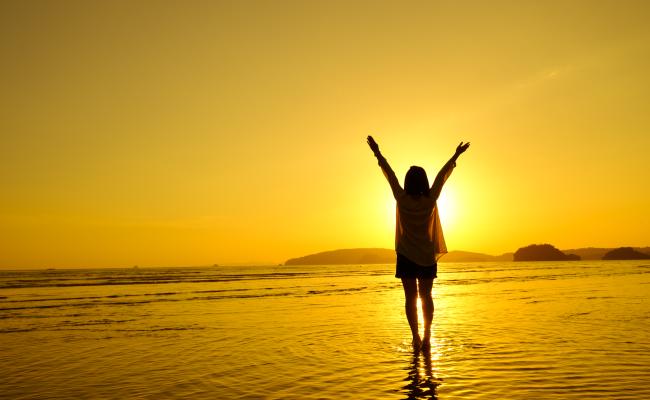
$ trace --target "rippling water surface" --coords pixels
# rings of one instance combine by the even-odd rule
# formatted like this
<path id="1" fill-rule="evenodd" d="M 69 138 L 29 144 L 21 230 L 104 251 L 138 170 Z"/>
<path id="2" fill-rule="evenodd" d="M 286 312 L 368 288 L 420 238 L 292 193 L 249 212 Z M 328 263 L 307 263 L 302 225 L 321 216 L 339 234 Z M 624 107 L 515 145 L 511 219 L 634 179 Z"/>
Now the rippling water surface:
<path id="1" fill-rule="evenodd" d="M 119 399 L 326 398 L 545 399 L 650 399 L 650 263 L 643 261 L 593 261 L 589 262 L 485 263 L 441 263 L 434 288 L 435 312 L 431 355 L 415 354 L 409 349 L 410 333 L 404 316 L 402 288 L 390 265 L 248 267 L 18 271 L 0 271 L 0 397 L 16 399 L 54 399 L 87 398 Z"/>

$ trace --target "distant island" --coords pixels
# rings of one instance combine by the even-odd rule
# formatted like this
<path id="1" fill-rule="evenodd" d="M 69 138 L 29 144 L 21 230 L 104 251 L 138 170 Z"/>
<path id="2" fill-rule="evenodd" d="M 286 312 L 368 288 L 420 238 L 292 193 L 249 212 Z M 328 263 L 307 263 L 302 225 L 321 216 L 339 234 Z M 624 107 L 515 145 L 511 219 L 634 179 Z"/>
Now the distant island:
<path id="1" fill-rule="evenodd" d="M 609 252 L 617 249 L 613 248 L 606 248 L 589 247 L 585 248 L 581 248 L 561 250 L 567 254 L 575 254 L 580 256 L 582 260 L 599 260 L 604 259 L 604 256 Z M 650 255 L 650 247 L 638 247 L 632 249 L 636 251 L 646 255 Z"/>
<path id="2" fill-rule="evenodd" d="M 610 251 L 605 254 L 602 258 L 604 260 L 629 260 L 650 259 L 650 255 L 635 250 L 631 247 L 622 247 Z"/>
<path id="3" fill-rule="evenodd" d="M 513 261 L 562 261 L 581 260 L 580 256 L 573 254 L 566 254 L 549 244 L 535 244 L 520 248 L 513 254 Z"/>
<path id="4" fill-rule="evenodd" d="M 520 248 L 514 253 L 507 253 L 497 256 L 474 252 L 462 251 L 451 251 L 441 258 L 439 262 L 482 262 L 517 261 L 550 261 L 581 260 L 645 259 L 650 258 L 650 247 L 638 248 L 625 247 L 617 249 L 609 248 L 582 248 L 566 250 L 560 250 L 549 244 L 542 245 L 532 245 Z M 287 260 L 283 265 L 332 265 L 355 264 L 390 264 L 395 263 L 395 253 L 394 249 L 378 248 L 355 248 L 351 249 L 341 249 L 321 252 Z M 617 258 L 605 258 L 606 254 L 616 251 L 607 257 L 619 257 Z M 621 249 L 631 249 L 632 253 L 628 250 L 621 251 Z"/>
<path id="5" fill-rule="evenodd" d="M 388 264 L 395 263 L 396 259 L 396 255 L 395 250 L 382 248 L 356 248 L 354 249 L 342 249 L 322 252 L 287 260 L 284 265 L 330 265 L 353 264 Z M 452 251 L 443 256 L 441 261 L 446 262 L 475 262 L 498 261 L 512 261 L 512 253 L 508 253 L 498 256 L 494 256 L 481 253 L 461 251 Z"/>
<path id="6" fill-rule="evenodd" d="M 440 260 L 442 262 L 481 262 L 504 261 L 512 261 L 513 257 L 513 253 L 505 253 L 501 255 L 495 256 L 482 253 L 454 250 L 456 251 L 451 251 L 444 255 Z"/>
<path id="7" fill-rule="evenodd" d="M 344 249 L 322 252 L 301 257 L 289 259 L 285 263 L 285 265 L 328 265 L 351 264 L 381 264 L 394 263 L 396 258 L 394 250 L 379 248 L 357 248 L 353 249 Z"/>

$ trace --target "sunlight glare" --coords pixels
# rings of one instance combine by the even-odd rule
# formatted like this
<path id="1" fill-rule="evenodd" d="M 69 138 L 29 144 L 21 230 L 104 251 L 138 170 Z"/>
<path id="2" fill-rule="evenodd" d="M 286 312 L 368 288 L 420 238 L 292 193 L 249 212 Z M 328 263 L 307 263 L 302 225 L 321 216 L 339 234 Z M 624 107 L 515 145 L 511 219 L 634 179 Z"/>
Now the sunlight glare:
<path id="1" fill-rule="evenodd" d="M 386 195 L 384 203 L 385 205 L 384 210 L 385 208 L 385 226 L 389 227 L 390 231 L 392 231 L 395 229 L 396 217 L 396 202 L 391 193 Z"/>
<path id="2" fill-rule="evenodd" d="M 456 211 L 455 207 L 456 203 L 456 198 L 455 193 L 452 186 L 449 185 L 444 188 L 439 197 L 437 201 L 437 206 L 441 221 L 444 227 L 450 227 L 454 225 L 454 220 L 456 215 Z"/>

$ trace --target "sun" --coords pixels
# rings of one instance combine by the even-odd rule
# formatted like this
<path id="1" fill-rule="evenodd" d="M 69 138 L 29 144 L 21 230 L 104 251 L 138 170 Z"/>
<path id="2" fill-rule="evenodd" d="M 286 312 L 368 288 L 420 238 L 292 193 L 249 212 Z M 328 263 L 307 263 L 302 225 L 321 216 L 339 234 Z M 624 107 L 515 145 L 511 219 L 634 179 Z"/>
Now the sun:
<path id="1" fill-rule="evenodd" d="M 453 187 L 444 187 L 437 201 L 438 210 L 443 227 L 453 226 L 456 215 L 456 206 L 455 208 L 456 200 L 455 192 Z"/>
<path id="2" fill-rule="evenodd" d="M 386 196 L 384 203 L 385 205 L 384 211 L 385 217 L 385 221 L 386 226 L 390 227 L 390 230 L 394 230 L 396 221 L 396 209 L 397 205 L 395 200 L 391 194 Z"/>

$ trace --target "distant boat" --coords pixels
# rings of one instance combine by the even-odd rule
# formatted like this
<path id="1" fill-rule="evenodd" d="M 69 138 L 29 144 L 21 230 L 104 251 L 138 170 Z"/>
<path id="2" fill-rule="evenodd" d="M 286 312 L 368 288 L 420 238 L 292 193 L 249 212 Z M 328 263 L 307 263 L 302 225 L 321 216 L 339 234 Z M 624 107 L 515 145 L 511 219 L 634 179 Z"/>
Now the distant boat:
<path id="1" fill-rule="evenodd" d="M 213 264 L 213 267 L 219 267 L 219 264 Z"/>

